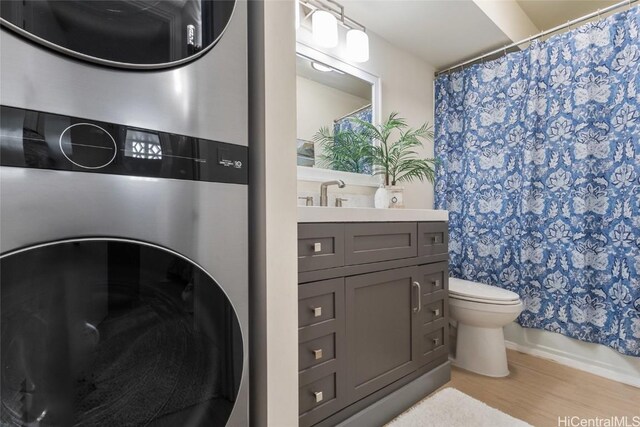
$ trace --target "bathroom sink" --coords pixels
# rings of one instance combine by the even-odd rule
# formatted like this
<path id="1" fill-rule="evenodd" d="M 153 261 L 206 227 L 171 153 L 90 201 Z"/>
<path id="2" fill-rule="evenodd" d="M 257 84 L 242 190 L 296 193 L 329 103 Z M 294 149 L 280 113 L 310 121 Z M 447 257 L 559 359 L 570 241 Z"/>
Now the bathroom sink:
<path id="1" fill-rule="evenodd" d="M 444 210 L 422 209 L 383 209 L 351 207 L 331 207 L 309 206 L 298 206 L 298 223 L 326 222 L 379 222 L 444 221 L 448 221 L 448 211 Z"/>

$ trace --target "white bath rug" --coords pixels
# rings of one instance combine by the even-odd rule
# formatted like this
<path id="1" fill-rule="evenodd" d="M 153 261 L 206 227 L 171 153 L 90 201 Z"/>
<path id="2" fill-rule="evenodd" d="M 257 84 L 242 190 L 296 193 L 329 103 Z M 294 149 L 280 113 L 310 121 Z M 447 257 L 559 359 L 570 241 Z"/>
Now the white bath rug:
<path id="1" fill-rule="evenodd" d="M 487 405 L 453 388 L 446 388 L 431 396 L 422 400 L 386 425 L 386 427 L 531 427 L 531 425 Z"/>

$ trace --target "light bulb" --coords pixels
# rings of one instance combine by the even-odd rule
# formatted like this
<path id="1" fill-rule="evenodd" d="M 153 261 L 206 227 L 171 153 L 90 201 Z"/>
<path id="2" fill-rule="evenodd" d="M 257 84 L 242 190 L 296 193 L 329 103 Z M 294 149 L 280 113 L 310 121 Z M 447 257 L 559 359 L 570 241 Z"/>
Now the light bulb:
<path id="1" fill-rule="evenodd" d="M 365 62 L 369 60 L 369 40 L 367 34 L 363 31 L 355 29 L 352 29 L 347 32 L 346 39 L 346 51 L 349 58 L 356 62 Z"/>
<path id="2" fill-rule="evenodd" d="M 331 48 L 337 46 L 338 42 L 338 32 L 337 21 L 334 15 L 325 11 L 318 10 L 313 13 L 312 18 L 312 27 L 313 39 L 315 43 L 322 47 Z"/>

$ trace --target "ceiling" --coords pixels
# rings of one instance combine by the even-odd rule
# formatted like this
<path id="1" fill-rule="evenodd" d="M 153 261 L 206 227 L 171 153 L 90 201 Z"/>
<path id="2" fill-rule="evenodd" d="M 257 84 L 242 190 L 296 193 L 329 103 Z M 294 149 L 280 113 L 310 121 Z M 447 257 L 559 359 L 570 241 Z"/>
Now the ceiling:
<path id="1" fill-rule="evenodd" d="M 360 22 L 370 30 L 393 44 L 421 58 L 438 69 L 442 69 L 478 55 L 501 47 L 514 41 L 508 38 L 502 30 L 471 0 L 341 0 L 347 15 Z M 481 0 L 498 2 L 515 1 L 538 29 L 545 30 L 618 2 L 599 0 Z"/>
<path id="2" fill-rule="evenodd" d="M 368 0 L 342 0 L 347 16 L 352 17 L 372 31 L 392 44 L 418 56 L 438 69 L 474 55 L 485 50 L 502 46 L 511 42 L 498 27 L 470 0 Z"/>
<path id="3" fill-rule="evenodd" d="M 528 16 L 533 23 L 541 30 L 547 30 L 598 10 L 619 2 L 621 0 L 521 0 L 516 0 L 519 5 Z"/>

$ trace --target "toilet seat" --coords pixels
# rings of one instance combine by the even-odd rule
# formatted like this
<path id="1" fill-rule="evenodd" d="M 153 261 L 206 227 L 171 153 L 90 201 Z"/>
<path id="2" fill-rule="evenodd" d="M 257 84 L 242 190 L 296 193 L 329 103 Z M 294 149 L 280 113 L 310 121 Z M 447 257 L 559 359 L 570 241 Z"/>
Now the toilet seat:
<path id="1" fill-rule="evenodd" d="M 520 296 L 513 292 L 497 287 L 471 281 L 455 278 L 449 278 L 449 298 L 457 300 L 483 304 L 498 305 L 521 305 Z"/>

